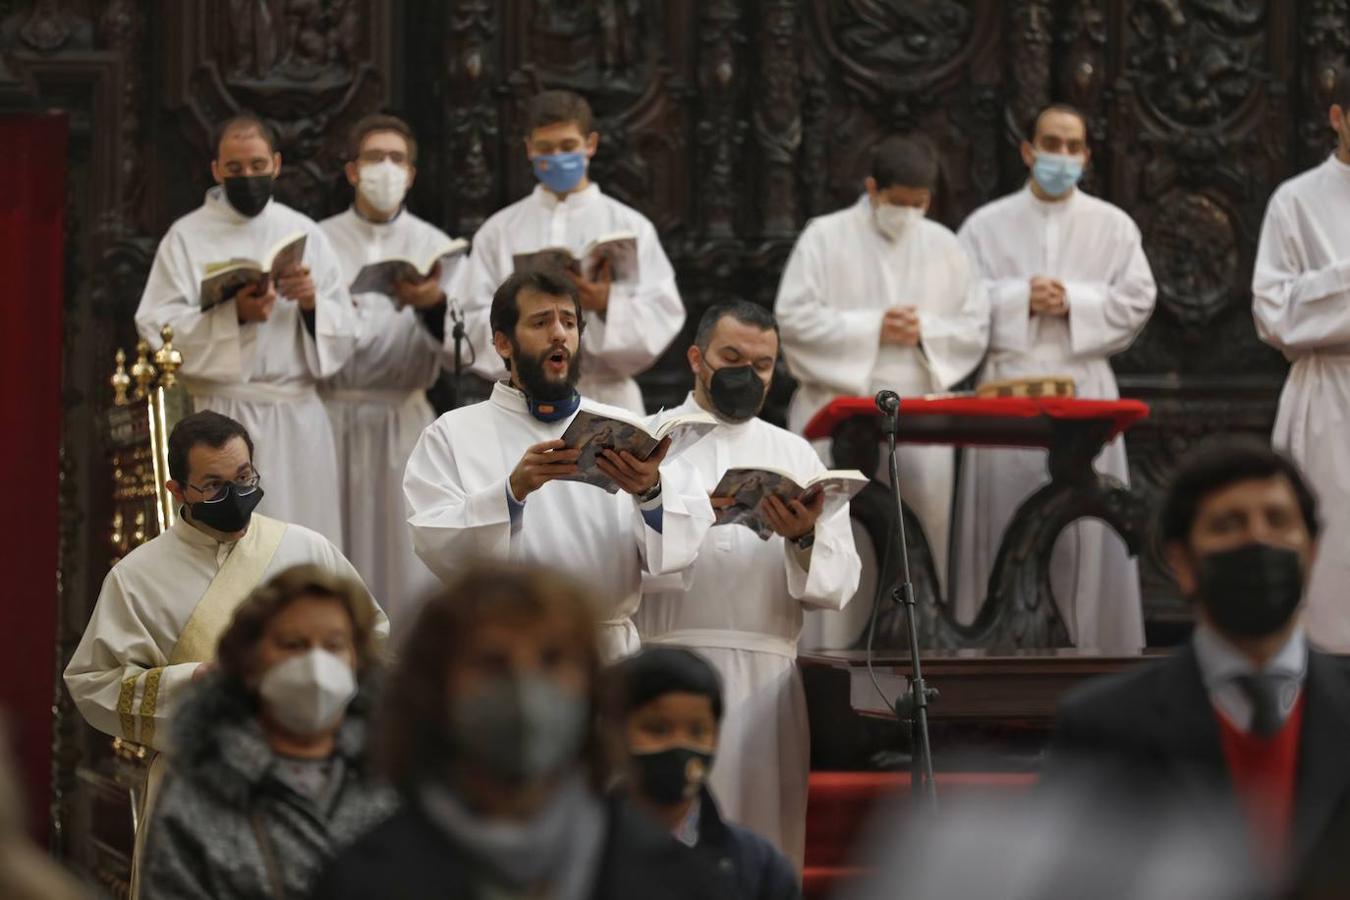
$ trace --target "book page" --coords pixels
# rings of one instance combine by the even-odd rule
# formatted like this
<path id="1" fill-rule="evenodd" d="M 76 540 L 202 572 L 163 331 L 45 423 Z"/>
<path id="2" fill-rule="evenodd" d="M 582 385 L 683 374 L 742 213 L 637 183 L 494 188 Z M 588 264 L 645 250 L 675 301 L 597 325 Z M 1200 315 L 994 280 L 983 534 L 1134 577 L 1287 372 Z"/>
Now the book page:
<path id="1" fill-rule="evenodd" d="M 715 511 L 715 525 L 742 525 L 751 529 L 764 541 L 773 536 L 773 531 L 760 516 L 759 507 L 765 498 L 772 495 L 788 501 L 803 494 L 802 488 L 791 478 L 780 472 L 765 469 L 733 468 L 726 471 L 713 493 L 713 497 L 733 499 L 733 505 Z"/>

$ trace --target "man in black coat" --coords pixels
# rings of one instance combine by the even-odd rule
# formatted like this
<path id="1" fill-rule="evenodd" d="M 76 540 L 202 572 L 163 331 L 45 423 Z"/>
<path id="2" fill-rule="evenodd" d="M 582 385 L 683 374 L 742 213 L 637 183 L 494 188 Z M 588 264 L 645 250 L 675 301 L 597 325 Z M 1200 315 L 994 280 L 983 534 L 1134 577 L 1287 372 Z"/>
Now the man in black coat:
<path id="1" fill-rule="evenodd" d="M 1062 705 L 1046 767 L 1046 781 L 1055 782 L 1073 774 L 1105 779 L 1136 799 L 1144 792 L 1171 803 L 1195 801 L 1197 808 L 1232 812 L 1247 826 L 1255 854 L 1280 877 L 1326 849 L 1329 828 L 1350 810 L 1350 671 L 1345 660 L 1310 649 L 1300 623 L 1303 586 L 1317 550 L 1317 503 L 1294 464 L 1265 445 L 1232 440 L 1200 449 L 1181 463 L 1164 501 L 1160 522 L 1164 557 L 1196 617 L 1193 639 L 1172 656 L 1121 675 L 1092 681 L 1070 694 Z"/>
<path id="2" fill-rule="evenodd" d="M 715 756 L 723 704 L 720 678 L 710 662 L 688 649 L 652 645 L 610 667 L 617 699 L 613 706 L 621 718 L 616 725 L 628 752 L 628 788 L 633 803 L 722 873 L 740 900 L 801 900 L 798 878 L 789 860 L 763 837 L 723 819 L 706 782 Z"/>

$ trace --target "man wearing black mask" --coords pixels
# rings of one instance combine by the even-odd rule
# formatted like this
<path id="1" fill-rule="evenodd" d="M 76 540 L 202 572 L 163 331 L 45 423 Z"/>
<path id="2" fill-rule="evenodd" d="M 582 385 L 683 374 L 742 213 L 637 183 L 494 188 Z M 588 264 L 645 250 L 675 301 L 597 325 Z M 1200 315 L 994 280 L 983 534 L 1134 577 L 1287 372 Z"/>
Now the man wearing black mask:
<path id="1" fill-rule="evenodd" d="M 377 641 L 384 643 L 389 623 L 352 566 L 326 538 L 303 526 L 282 522 L 254 512 L 265 494 L 261 470 L 255 466 L 252 436 L 239 422 L 209 410 L 180 419 L 170 434 L 167 447 L 168 489 L 180 505 L 175 521 L 159 535 L 128 553 L 108 572 L 84 634 L 65 671 L 65 683 L 79 710 L 94 728 L 125 741 L 163 752 L 168 728 L 191 684 L 213 667 L 217 641 L 236 608 L 257 586 L 293 565 L 312 564 L 361 586 L 364 601 L 372 607 Z M 160 756 L 151 768 L 145 804 L 151 803 L 164 766 Z"/>
<path id="2" fill-rule="evenodd" d="M 826 513 L 824 493 L 806 501 L 767 497 L 759 512 L 773 533 L 766 540 L 750 528 L 727 525 L 710 528 L 689 576 L 644 580 L 644 595 L 636 619 L 643 642 L 685 646 L 704 654 L 720 671 L 726 687 L 727 710 L 722 732 L 723 762 L 712 783 L 730 819 L 766 836 L 800 868 L 804 853 L 809 743 L 804 695 L 794 661 L 805 607 L 841 609 L 854 594 L 861 573 L 846 502 Z M 801 485 L 825 468 L 806 439 L 757 418 L 772 379 L 780 342 L 773 314 L 750 302 L 713 306 L 703 316 L 687 358 L 696 383 L 687 401 L 669 415 L 705 410 L 718 419 L 719 426 L 685 451 L 680 460 L 695 468 L 704 490 L 712 495 L 727 469 L 771 467 L 788 473 Z M 733 498 L 712 497 L 715 508 L 734 503 Z"/>
<path id="3" fill-rule="evenodd" d="M 1278 874 L 1303 861 L 1321 839 L 1337 811 L 1350 809 L 1350 769 L 1345 760 L 1350 741 L 1350 672 L 1343 660 L 1309 649 L 1301 624 L 1304 585 L 1317 551 L 1318 520 L 1315 500 L 1295 464 L 1263 444 L 1230 439 L 1196 451 L 1181 464 L 1163 503 L 1160 526 L 1164 556 L 1196 617 L 1192 641 L 1170 658 L 1081 687 L 1063 702 L 1046 773 L 1055 778 L 1069 771 L 1109 772 L 1171 797 L 1204 797 L 1221 804 L 1231 803 L 1248 824 L 1255 853 Z"/>
<path id="4" fill-rule="evenodd" d="M 198 409 L 210 409 L 239 421 L 259 439 L 259 466 L 269 477 L 269 492 L 260 510 L 273 517 L 301 524 L 341 543 L 341 522 L 337 454 L 326 411 L 314 388 L 318 380 L 336 374 L 354 351 L 356 318 L 339 262 L 325 233 L 307 216 L 271 198 L 282 166 L 273 129 L 257 117 L 240 113 L 219 125 L 213 134 L 211 172 L 217 184 L 207 192 L 203 205 L 174 223 L 161 242 L 135 317 L 138 331 L 152 346 L 159 346 L 162 327 L 172 325 L 174 345 L 182 352 L 184 381 Z M 300 261 L 279 265 L 266 281 L 245 286 L 229 298 L 203 310 L 200 286 L 204 276 L 232 260 L 244 259 L 266 264 L 273 250 L 302 234 L 305 240 Z"/>
<path id="5" fill-rule="evenodd" d="M 715 868 L 731 879 L 735 895 L 746 900 L 799 900 L 801 893 L 796 874 L 788 860 L 761 836 L 724 820 L 706 780 L 717 756 L 723 705 L 722 687 L 716 670 L 705 658 L 691 651 L 670 647 L 649 647 L 610 668 L 617 700 L 612 706 L 620 719 L 616 724 L 627 753 L 627 787 L 634 804 L 665 826 L 675 838 L 708 858 Z"/>

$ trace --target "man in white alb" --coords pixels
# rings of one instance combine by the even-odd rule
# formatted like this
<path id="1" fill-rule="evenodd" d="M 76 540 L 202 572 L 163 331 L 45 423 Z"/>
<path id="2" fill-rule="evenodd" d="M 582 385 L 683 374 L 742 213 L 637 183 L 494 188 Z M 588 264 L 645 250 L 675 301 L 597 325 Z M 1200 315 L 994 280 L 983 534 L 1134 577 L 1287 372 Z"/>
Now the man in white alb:
<path id="1" fill-rule="evenodd" d="M 161 242 L 135 317 L 139 333 L 154 346 L 164 325 L 172 325 L 175 345 L 183 354 L 182 376 L 197 409 L 211 409 L 238 420 L 259 440 L 258 466 L 271 485 L 262 512 L 313 529 L 337 543 L 342 540 L 336 454 L 327 417 L 314 385 L 318 379 L 336 373 L 352 354 L 356 322 L 337 260 L 325 235 L 311 219 L 271 198 L 281 162 L 270 127 L 257 118 L 241 114 L 217 128 L 211 166 L 217 185 L 208 191 L 203 206 L 175 222 Z M 298 232 L 306 235 L 302 262 L 275 274 L 264 290 L 251 287 L 203 312 L 199 284 L 213 265 L 240 258 L 258 261 L 280 242 Z"/>
<path id="2" fill-rule="evenodd" d="M 1325 523 L 1320 543 L 1324 549 L 1314 564 L 1307 590 L 1306 626 L 1309 639 L 1323 649 L 1335 653 L 1350 653 L 1350 550 L 1350 377 L 1350 71 L 1340 72 L 1327 119 L 1338 140 L 1334 151 L 1318 166 L 1282 184 L 1270 199 L 1260 237 L 1252 286 L 1255 322 L 1261 339 L 1282 352 L 1292 364 L 1280 400 L 1272 441 L 1299 462 L 1320 499 Z"/>
<path id="3" fill-rule="evenodd" d="M 1040 113 L 1020 153 L 1032 174 L 1025 188 L 976 210 L 963 225 L 958 236 L 987 282 L 992 310 L 990 348 L 980 381 L 1061 375 L 1073 377 L 1079 398 L 1115 399 L 1120 395 L 1108 358 L 1127 349 L 1145 325 L 1153 309 L 1156 289 L 1137 226 L 1123 210 L 1075 188 L 1090 155 L 1085 118 L 1071 107 L 1052 106 Z M 1063 532 L 1052 554 L 1051 584 L 1073 644 L 1109 652 L 1134 652 L 1144 645 L 1138 569 L 1119 536 L 1097 520 L 1079 520 Z M 956 613 L 964 622 L 973 619 L 984 599 L 1002 536 L 1016 508 L 1048 479 L 1045 450 L 971 449 L 964 459 L 956 513 Z M 1095 461 L 1096 471 L 1128 484 L 1129 476 L 1124 443 L 1119 437 L 1104 448 Z"/>
<path id="4" fill-rule="evenodd" d="M 425 394 L 440 374 L 448 304 L 462 257 L 439 263 L 425 279 L 396 282 L 393 296 L 369 291 L 353 295 L 358 323 L 356 348 L 345 366 L 320 386 L 336 440 L 343 502 L 344 550 L 386 606 L 397 639 L 415 618 L 416 604 L 437 588 L 439 581 L 413 553 L 401 486 L 406 462 L 422 431 L 435 417 Z M 374 115 L 360 120 L 352 130 L 346 174 L 356 193 L 351 208 L 320 223 L 331 242 L 342 267 L 344 284 L 350 286 L 363 266 L 391 258 L 422 260 L 451 242 L 444 232 L 405 209 L 404 198 L 416 173 L 417 143 L 408 125 L 394 116 Z"/>
<path id="5" fill-rule="evenodd" d="M 944 391 L 974 372 L 987 346 L 989 307 L 984 284 L 950 230 L 925 216 L 938 181 L 938 159 L 925 138 L 894 136 L 875 146 L 865 192 L 853 206 L 812 220 L 806 226 L 784 270 L 775 306 L 788 368 L 800 382 L 789 407 L 788 427 L 800 434 L 814 414 L 840 395 L 870 395 L 887 388 L 904 397 Z M 954 474 L 954 451 L 951 447 L 902 445 L 898 452 L 903 498 L 921 522 L 941 584 L 946 585 Z"/>
<path id="6" fill-rule="evenodd" d="M 643 600 L 635 619 L 643 642 L 679 645 L 697 650 L 719 669 L 724 683 L 725 710 L 711 786 L 728 818 L 771 840 L 800 870 L 803 864 L 810 739 L 804 694 L 795 662 L 804 608 L 842 609 L 858 587 L 861 565 L 854 546 L 847 504 L 823 516 L 824 494 L 809 504 L 769 497 L 761 511 L 775 535 L 766 541 L 745 526 L 725 525 L 709 529 L 689 575 L 655 576 L 644 580 Z M 729 467 L 769 467 L 789 472 L 801 483 L 825 470 L 816 452 L 805 439 L 757 418 L 771 382 L 780 343 L 773 314 L 750 302 L 710 307 L 700 321 L 695 345 L 687 351 L 696 386 L 688 399 L 670 415 L 705 410 L 718 419 L 719 425 L 682 454 L 680 460 L 696 468 L 703 490 L 712 493 Z"/>
<path id="7" fill-rule="evenodd" d="M 169 491 L 180 504 L 178 520 L 166 531 L 132 551 L 109 571 L 82 639 L 64 673 L 65 682 L 79 710 L 94 728 L 161 751 L 182 692 L 214 658 L 215 643 L 238 605 L 253 589 L 280 571 L 298 564 L 313 564 L 360 584 L 355 569 L 328 540 L 308 528 L 275 520 L 254 512 L 272 484 L 254 465 L 253 440 L 242 424 L 210 410 L 184 417 L 171 432 L 168 443 Z M 372 597 L 379 634 L 387 634 L 388 624 Z"/>
<path id="8" fill-rule="evenodd" d="M 663 462 L 670 443 L 667 437 L 646 461 L 606 448 L 597 465 L 623 489 L 611 495 L 601 487 L 558 478 L 577 473 L 578 449 L 565 449 L 561 437 L 579 408 L 602 412 L 611 409 L 582 398 L 576 390 L 581 352 L 582 311 L 576 286 L 561 273 L 534 269 L 511 275 L 495 293 L 491 310 L 496 352 L 509 365 L 510 380 L 497 383 L 489 400 L 445 413 L 423 433 L 408 463 L 404 483 L 415 550 L 431 569 L 446 580 L 470 560 L 492 557 L 552 565 L 590 583 L 612 606 L 602 611 L 602 650 L 608 660 L 636 651 L 639 638 L 630 618 L 639 604 L 642 575 L 674 573 L 689 566 L 713 517 L 710 504 L 688 465 L 678 460 Z"/>
<path id="9" fill-rule="evenodd" d="M 475 359 L 472 368 L 484 377 L 496 380 L 505 374 L 493 349 L 490 307 L 495 290 L 514 270 L 513 255 L 561 246 L 579 257 L 590 242 L 624 231 L 637 235 L 637 282 L 613 281 L 611 268 L 604 265 L 593 280 L 569 272 L 579 292 L 587 333 L 587 366 L 577 387 L 584 397 L 643 414 L 642 394 L 634 378 L 652 365 L 679 332 L 685 320 L 685 308 L 677 290 L 674 272 L 651 222 L 639 212 L 605 195 L 586 173 L 599 142 L 587 100 L 568 91 L 547 91 L 532 98 L 527 107 L 525 148 L 539 183 L 530 195 L 491 216 L 475 235 L 465 291 L 466 324 Z"/>

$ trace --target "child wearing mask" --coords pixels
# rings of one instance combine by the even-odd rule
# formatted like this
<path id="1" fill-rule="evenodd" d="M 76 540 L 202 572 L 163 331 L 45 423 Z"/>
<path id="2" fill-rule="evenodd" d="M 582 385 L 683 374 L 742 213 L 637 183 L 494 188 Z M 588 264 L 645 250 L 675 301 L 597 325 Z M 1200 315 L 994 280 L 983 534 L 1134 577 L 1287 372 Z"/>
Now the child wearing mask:
<path id="1" fill-rule="evenodd" d="M 375 658 L 371 609 L 359 587 L 312 566 L 297 566 L 280 573 L 241 604 L 219 642 L 217 670 L 207 675 L 174 720 L 170 770 L 150 819 L 140 897 L 146 899 L 304 897 L 331 855 L 394 810 L 396 795 L 371 780 L 364 762 Z"/>
<path id="2" fill-rule="evenodd" d="M 710 866 L 629 807 L 624 799 L 603 794 L 611 769 L 600 706 L 599 602 L 574 582 L 550 570 L 530 566 L 468 565 L 445 592 L 424 605 L 392 675 L 379 729 L 383 767 L 404 798 L 402 809 L 340 855 L 325 873 L 312 896 L 318 900 L 395 897 L 405 900 L 526 900 L 716 900 L 733 897 Z"/>
<path id="3" fill-rule="evenodd" d="M 716 753 L 723 702 L 720 678 L 710 662 L 695 652 L 678 647 L 650 646 L 614 665 L 611 670 L 621 733 L 628 755 L 627 771 L 632 802 L 666 827 L 681 842 L 694 849 L 734 882 L 735 895 L 743 900 L 798 900 L 802 895 L 794 869 L 786 857 L 759 835 L 723 819 L 706 782 Z"/>

